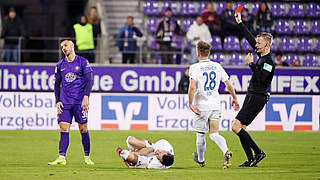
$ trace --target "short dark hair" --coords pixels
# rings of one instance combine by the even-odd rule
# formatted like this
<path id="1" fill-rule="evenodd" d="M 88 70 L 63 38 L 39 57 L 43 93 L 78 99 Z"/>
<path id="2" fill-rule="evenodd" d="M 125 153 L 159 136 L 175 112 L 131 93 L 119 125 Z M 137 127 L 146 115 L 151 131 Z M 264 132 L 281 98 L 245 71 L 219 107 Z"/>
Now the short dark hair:
<path id="1" fill-rule="evenodd" d="M 166 166 L 171 166 L 174 162 L 174 156 L 168 153 L 168 154 L 163 155 L 162 160 L 162 164 Z"/>
<path id="2" fill-rule="evenodd" d="M 65 37 L 60 40 L 60 44 L 65 41 L 69 41 L 73 42 L 71 38 L 69 37 Z"/>
<path id="3" fill-rule="evenodd" d="M 132 16 L 127 16 L 127 19 L 131 19 L 134 20 L 134 17 Z"/>
<path id="4" fill-rule="evenodd" d="M 282 56 L 283 55 L 282 52 L 278 51 L 274 54 L 277 56 Z"/>
<path id="5" fill-rule="evenodd" d="M 96 6 L 93 6 L 89 9 L 96 9 L 97 10 Z"/>
<path id="6" fill-rule="evenodd" d="M 165 12 L 169 11 L 173 12 L 172 11 L 171 7 L 167 7 L 165 10 Z"/>
<path id="7" fill-rule="evenodd" d="M 201 40 L 197 45 L 197 49 L 199 53 L 200 56 L 202 57 L 206 57 L 210 55 L 211 46 L 210 44 L 205 42 Z"/>

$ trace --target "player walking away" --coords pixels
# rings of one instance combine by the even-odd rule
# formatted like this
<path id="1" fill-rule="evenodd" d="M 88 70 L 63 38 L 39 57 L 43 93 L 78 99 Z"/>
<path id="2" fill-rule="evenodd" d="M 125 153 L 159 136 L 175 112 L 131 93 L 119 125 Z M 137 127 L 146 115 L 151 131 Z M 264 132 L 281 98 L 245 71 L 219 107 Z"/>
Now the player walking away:
<path id="1" fill-rule="evenodd" d="M 236 95 L 233 87 L 230 83 L 228 75 L 220 64 L 209 60 L 211 45 L 201 40 L 197 45 L 197 57 L 199 62 L 190 66 L 189 77 L 190 75 L 190 82 L 188 95 L 189 97 L 189 107 L 195 114 L 194 127 L 197 132 L 197 138 L 196 143 L 197 149 L 197 153 L 193 153 L 194 161 L 202 167 L 205 165 L 204 155 L 206 148 L 205 133 L 209 132 L 209 138 L 217 144 L 223 153 L 225 160 L 222 168 L 227 168 L 231 167 L 231 159 L 232 155 L 227 146 L 225 138 L 218 133 L 221 116 L 221 109 L 218 88 L 219 90 L 220 81 L 224 82 L 228 90 L 232 96 L 232 105 L 235 105 L 235 110 L 239 110 L 239 106 Z"/>
<path id="2" fill-rule="evenodd" d="M 272 41 L 272 35 L 268 33 L 262 32 L 257 35 L 256 40 L 254 37 L 242 22 L 240 13 L 236 13 L 235 16 L 236 21 L 241 28 L 244 35 L 250 44 L 255 50 L 258 54 L 259 58 L 256 64 L 253 61 L 253 57 L 251 53 L 246 56 L 245 60 L 249 65 L 252 72 L 252 76 L 245 99 L 243 105 L 234 122 L 232 128 L 233 132 L 239 136 L 240 141 L 248 159 L 249 160 L 240 165 L 240 167 L 255 167 L 262 160 L 267 156 L 258 146 L 254 141 L 246 130 L 246 127 L 252 122 L 268 101 L 270 96 L 267 91 L 270 86 L 274 73 L 275 68 L 275 64 L 273 60 L 270 52 L 270 48 Z M 253 150 L 255 154 L 254 158 L 253 156 L 252 150 Z"/>
<path id="3" fill-rule="evenodd" d="M 93 71 L 89 64 L 88 60 L 75 54 L 73 42 L 69 39 L 63 39 L 61 42 L 61 48 L 66 57 L 58 62 L 55 69 L 55 84 L 54 89 L 57 106 L 58 116 L 58 122 L 61 130 L 60 134 L 59 149 L 59 157 L 55 161 L 47 163 L 50 165 L 56 165 L 58 164 L 65 165 L 66 161 L 65 157 L 69 143 L 69 132 L 73 117 L 78 124 L 82 138 L 82 142 L 85 154 L 84 159 L 86 164 L 92 165 L 95 163 L 89 158 L 90 150 L 90 139 L 87 127 L 89 103 L 89 97 L 92 87 L 93 78 L 92 71 Z"/>
<path id="4" fill-rule="evenodd" d="M 130 136 L 129 136 L 126 141 L 129 150 L 124 150 L 118 146 L 117 152 L 129 169 L 130 168 L 137 168 L 160 169 L 166 169 L 170 168 L 174 161 L 174 153 L 173 148 L 168 141 L 163 139 L 158 141 L 154 144 L 146 140 Z"/>

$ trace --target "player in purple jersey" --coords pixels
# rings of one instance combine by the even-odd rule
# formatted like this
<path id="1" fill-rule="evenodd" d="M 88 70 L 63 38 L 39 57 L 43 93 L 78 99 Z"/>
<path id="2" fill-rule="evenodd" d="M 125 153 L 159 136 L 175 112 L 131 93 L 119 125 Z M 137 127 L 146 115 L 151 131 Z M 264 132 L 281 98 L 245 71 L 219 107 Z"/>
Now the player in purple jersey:
<path id="1" fill-rule="evenodd" d="M 58 122 L 61 130 L 60 134 L 59 149 L 59 157 L 55 161 L 47 163 L 50 165 L 56 165 L 58 164 L 65 165 L 66 163 L 65 155 L 69 144 L 69 132 L 73 117 L 78 124 L 82 138 L 82 142 L 85 154 L 84 159 L 86 164 L 92 165 L 95 163 L 89 158 L 90 150 L 90 139 L 87 127 L 89 103 L 89 97 L 92 87 L 93 80 L 92 69 L 89 64 L 88 60 L 75 54 L 74 47 L 74 43 L 69 39 L 63 39 L 61 42 L 61 48 L 66 57 L 58 62 L 55 68 L 55 84 L 54 89 L 58 114 Z"/>

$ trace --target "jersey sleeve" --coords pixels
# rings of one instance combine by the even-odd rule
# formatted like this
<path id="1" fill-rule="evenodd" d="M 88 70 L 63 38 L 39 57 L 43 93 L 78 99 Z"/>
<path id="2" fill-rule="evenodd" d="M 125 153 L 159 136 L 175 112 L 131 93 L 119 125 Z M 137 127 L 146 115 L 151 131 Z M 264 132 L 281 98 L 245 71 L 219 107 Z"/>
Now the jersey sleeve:
<path id="1" fill-rule="evenodd" d="M 221 78 L 222 82 L 224 82 L 228 80 L 229 78 L 229 76 L 226 72 L 224 68 L 220 65 L 221 73 Z"/>
<path id="2" fill-rule="evenodd" d="M 86 74 L 93 71 L 88 61 L 89 60 L 84 59 L 82 66 L 83 68 L 83 73 Z"/>
<path id="3" fill-rule="evenodd" d="M 147 168 L 150 169 L 168 169 L 169 167 L 162 165 L 160 161 L 155 157 L 157 156 L 153 156 L 153 157 L 148 158 L 148 164 Z"/>
<path id="4" fill-rule="evenodd" d="M 157 141 L 155 145 L 155 151 L 160 150 L 168 151 L 170 154 L 174 155 L 173 147 L 172 146 L 167 140 L 163 139 L 158 141 Z"/>

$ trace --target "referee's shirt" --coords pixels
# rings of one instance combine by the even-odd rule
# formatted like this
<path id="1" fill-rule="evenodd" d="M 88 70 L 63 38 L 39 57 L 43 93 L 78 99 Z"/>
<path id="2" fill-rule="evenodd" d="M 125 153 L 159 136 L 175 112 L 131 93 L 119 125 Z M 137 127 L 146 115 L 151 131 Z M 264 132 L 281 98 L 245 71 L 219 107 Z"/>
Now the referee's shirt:
<path id="1" fill-rule="evenodd" d="M 268 88 L 269 88 L 272 81 L 275 69 L 275 63 L 272 58 L 271 53 L 261 57 L 261 53 L 257 53 L 259 57 L 258 61 L 255 63 L 250 63 L 249 66 L 251 68 L 252 72 L 253 73 L 249 84 L 248 91 L 249 93 L 258 94 L 263 94 L 267 93 Z M 257 52 L 255 47 L 256 43 L 256 42 L 255 38 L 243 23 L 241 22 L 239 25 L 241 28 L 245 37 L 255 51 Z"/>

